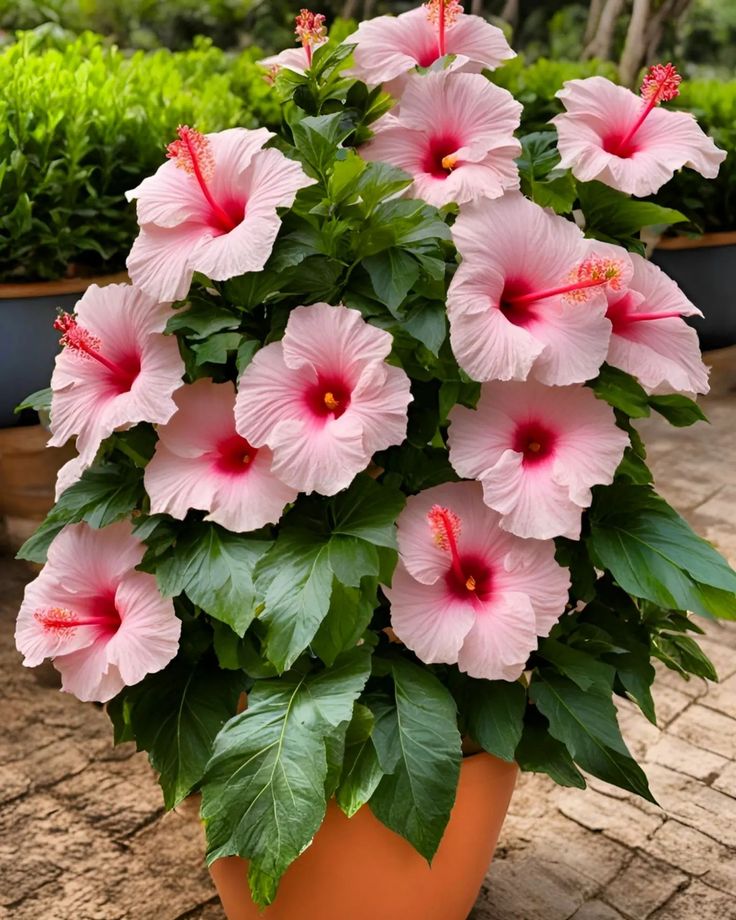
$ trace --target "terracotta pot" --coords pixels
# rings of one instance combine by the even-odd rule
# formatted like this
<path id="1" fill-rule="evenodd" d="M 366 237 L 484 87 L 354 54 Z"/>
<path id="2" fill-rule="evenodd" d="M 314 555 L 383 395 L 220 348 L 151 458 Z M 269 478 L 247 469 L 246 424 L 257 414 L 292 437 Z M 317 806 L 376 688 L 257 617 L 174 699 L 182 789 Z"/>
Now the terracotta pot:
<path id="1" fill-rule="evenodd" d="M 14 408 L 31 393 L 48 386 L 58 348 L 59 334 L 52 328 L 57 309 L 71 311 L 82 293 L 94 282 L 101 285 L 128 280 L 126 274 L 122 274 L 27 284 L 0 284 L 0 327 L 3 331 L 0 349 L 0 428 L 15 425 L 19 418 L 14 415 Z"/>
<path id="2" fill-rule="evenodd" d="M 661 238 L 651 256 L 652 260 L 677 282 L 687 296 L 704 314 L 703 318 L 695 317 L 688 321 L 699 334 L 702 347 L 707 350 L 722 348 L 736 344 L 736 300 L 733 293 L 736 286 L 736 232 L 708 233 L 694 240 L 686 237 Z"/>
<path id="3" fill-rule="evenodd" d="M 56 476 L 60 467 L 76 453 L 72 444 L 59 448 L 47 448 L 48 432 L 39 425 L 0 429 L 0 518 L 5 517 L 7 530 L 7 541 L 11 550 L 17 550 L 38 526 L 53 505 Z"/>
<path id="4" fill-rule="evenodd" d="M 457 798 L 449 824 L 431 868 L 405 840 L 384 827 L 365 806 L 349 821 L 332 801 L 325 820 L 313 843 L 285 873 L 275 903 L 261 913 L 251 900 L 248 889 L 246 861 L 233 856 L 218 860 L 209 868 L 229 920 L 465 920 L 473 907 L 493 855 L 517 777 L 517 767 L 482 753 L 464 759 Z"/>

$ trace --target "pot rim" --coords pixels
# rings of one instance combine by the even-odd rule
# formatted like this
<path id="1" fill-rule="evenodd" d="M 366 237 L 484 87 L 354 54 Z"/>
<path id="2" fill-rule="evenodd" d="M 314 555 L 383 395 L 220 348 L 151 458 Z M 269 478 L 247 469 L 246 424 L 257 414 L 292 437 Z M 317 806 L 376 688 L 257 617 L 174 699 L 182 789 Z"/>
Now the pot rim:
<path id="1" fill-rule="evenodd" d="M 660 238 L 656 245 L 656 249 L 669 251 L 721 247 L 731 245 L 736 245 L 736 230 L 720 232 L 706 233 L 699 237 L 693 238 L 682 236 Z"/>
<path id="2" fill-rule="evenodd" d="M 129 276 L 125 271 L 111 274 L 36 282 L 0 284 L 0 300 L 31 299 L 68 294 L 84 293 L 93 283 L 102 286 L 114 283 L 124 283 L 129 282 Z"/>

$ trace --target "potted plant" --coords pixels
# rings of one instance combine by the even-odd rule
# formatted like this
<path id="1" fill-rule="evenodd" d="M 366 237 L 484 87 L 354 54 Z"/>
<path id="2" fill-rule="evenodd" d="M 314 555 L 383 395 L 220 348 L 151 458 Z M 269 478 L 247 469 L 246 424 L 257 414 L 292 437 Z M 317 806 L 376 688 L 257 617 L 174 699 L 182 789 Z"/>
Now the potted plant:
<path id="1" fill-rule="evenodd" d="M 689 222 L 678 235 L 668 234 L 660 239 L 652 256 L 653 260 L 672 276 L 704 314 L 704 318 L 695 318 L 692 323 L 698 331 L 704 349 L 714 349 L 736 344 L 736 308 L 732 294 L 736 280 L 736 136 L 734 129 L 736 114 L 736 83 L 713 80 L 698 80 L 684 86 L 681 101 L 682 106 L 696 115 L 705 128 L 728 153 L 717 179 L 709 184 L 688 170 L 678 174 L 665 190 L 668 202 L 678 207 L 687 215 Z"/>
<path id="2" fill-rule="evenodd" d="M 675 96 L 678 79 L 670 65 L 652 67 L 638 96 L 599 77 L 567 83 L 555 131 L 515 138 L 522 106 L 479 72 L 511 54 L 499 31 L 442 0 L 399 17 L 366 22 L 344 43 L 325 42 L 324 18 L 303 10 L 296 23 L 303 55 L 281 57 L 274 78 L 285 119 L 277 134 L 236 129 L 206 134 L 182 125 L 162 167 L 131 191 L 141 228 L 127 263 L 133 284 L 90 290 L 58 324 L 65 345 L 52 377 L 52 444 L 75 437 L 79 455 L 61 473 L 59 501 L 19 555 L 47 565 L 27 589 L 16 627 L 17 645 L 30 667 L 52 657 L 68 693 L 106 703 L 117 742 L 134 741 L 157 769 L 167 809 L 199 794 L 209 863 L 229 918 L 316 919 L 463 920 L 472 907 L 496 841 L 519 767 L 583 790 L 586 772 L 653 801 L 646 777 L 619 733 L 614 698 L 631 698 L 653 722 L 654 659 L 684 675 L 716 676 L 692 635 L 702 631 L 691 615 L 735 617 L 736 573 L 655 491 L 635 421 L 657 411 L 677 426 L 697 423 L 703 413 L 686 394 L 708 390 L 695 332 L 682 319 L 694 309 L 672 281 L 642 257 L 641 228 L 681 220 L 681 213 L 629 197 L 648 193 L 695 148 L 699 169 L 712 173 L 722 155 L 689 119 L 689 145 L 648 150 L 681 116 L 658 105 Z M 628 152 L 640 126 L 649 118 L 646 168 Z M 610 110 L 622 113 L 612 151 Z"/>

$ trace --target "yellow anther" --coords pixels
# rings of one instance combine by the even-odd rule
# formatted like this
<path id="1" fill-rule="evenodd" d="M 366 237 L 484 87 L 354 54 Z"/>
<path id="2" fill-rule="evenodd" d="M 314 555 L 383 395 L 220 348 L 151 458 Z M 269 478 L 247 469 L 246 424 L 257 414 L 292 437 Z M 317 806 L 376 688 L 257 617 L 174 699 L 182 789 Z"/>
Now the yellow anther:
<path id="1" fill-rule="evenodd" d="M 335 411 L 339 408 L 340 404 L 339 400 L 336 399 L 333 393 L 328 391 L 324 395 L 324 403 L 327 408 L 331 411 Z"/>
<path id="2" fill-rule="evenodd" d="M 445 156 L 442 160 L 442 168 L 446 170 L 451 171 L 457 166 L 458 157 L 454 155 Z"/>
<path id="3" fill-rule="evenodd" d="M 476 590 L 477 585 L 476 580 L 472 575 L 466 581 L 466 588 L 470 591 Z"/>
<path id="4" fill-rule="evenodd" d="M 541 448 L 541 444 L 538 442 L 530 442 L 528 445 L 528 450 L 534 453 L 540 452 Z"/>

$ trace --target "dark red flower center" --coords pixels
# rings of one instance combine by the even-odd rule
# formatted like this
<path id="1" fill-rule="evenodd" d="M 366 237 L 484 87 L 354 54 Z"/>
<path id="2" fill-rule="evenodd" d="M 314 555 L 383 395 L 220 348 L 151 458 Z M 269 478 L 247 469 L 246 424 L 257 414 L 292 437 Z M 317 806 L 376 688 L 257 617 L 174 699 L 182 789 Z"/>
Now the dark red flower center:
<path id="1" fill-rule="evenodd" d="M 457 563 L 449 568 L 444 577 L 445 583 L 452 596 L 462 600 L 476 600 L 484 602 L 490 599 L 493 587 L 492 571 L 481 557 L 473 554 L 458 554 Z"/>
<path id="2" fill-rule="evenodd" d="M 507 279 L 499 303 L 499 307 L 505 318 L 514 325 L 522 327 L 526 326 L 537 318 L 534 301 L 523 301 L 517 302 L 517 298 L 530 294 L 533 290 L 531 285 L 520 279 Z"/>
<path id="3" fill-rule="evenodd" d="M 446 179 L 457 166 L 458 162 L 454 154 L 462 144 L 456 136 L 447 134 L 430 137 L 422 166 L 425 172 L 439 179 Z"/>
<path id="4" fill-rule="evenodd" d="M 639 145 L 635 143 L 634 139 L 621 132 L 614 132 L 605 135 L 602 139 L 602 145 L 604 150 L 608 153 L 623 159 L 629 158 L 638 151 Z"/>
<path id="5" fill-rule="evenodd" d="M 534 420 L 519 424 L 514 434 L 512 449 L 517 452 L 523 454 L 523 465 L 533 465 L 543 462 L 551 457 L 557 442 L 557 437 L 555 433 L 541 422 Z"/>
<path id="6" fill-rule="evenodd" d="M 343 378 L 336 376 L 320 376 L 316 383 L 309 387 L 305 394 L 305 400 L 308 407 L 314 416 L 321 419 L 340 418 L 350 405 L 351 399 L 351 389 Z"/>
<path id="7" fill-rule="evenodd" d="M 257 454 L 258 450 L 250 445 L 248 441 L 236 433 L 220 441 L 216 450 L 215 466 L 219 471 L 232 475 L 243 475 L 249 471 Z"/>

